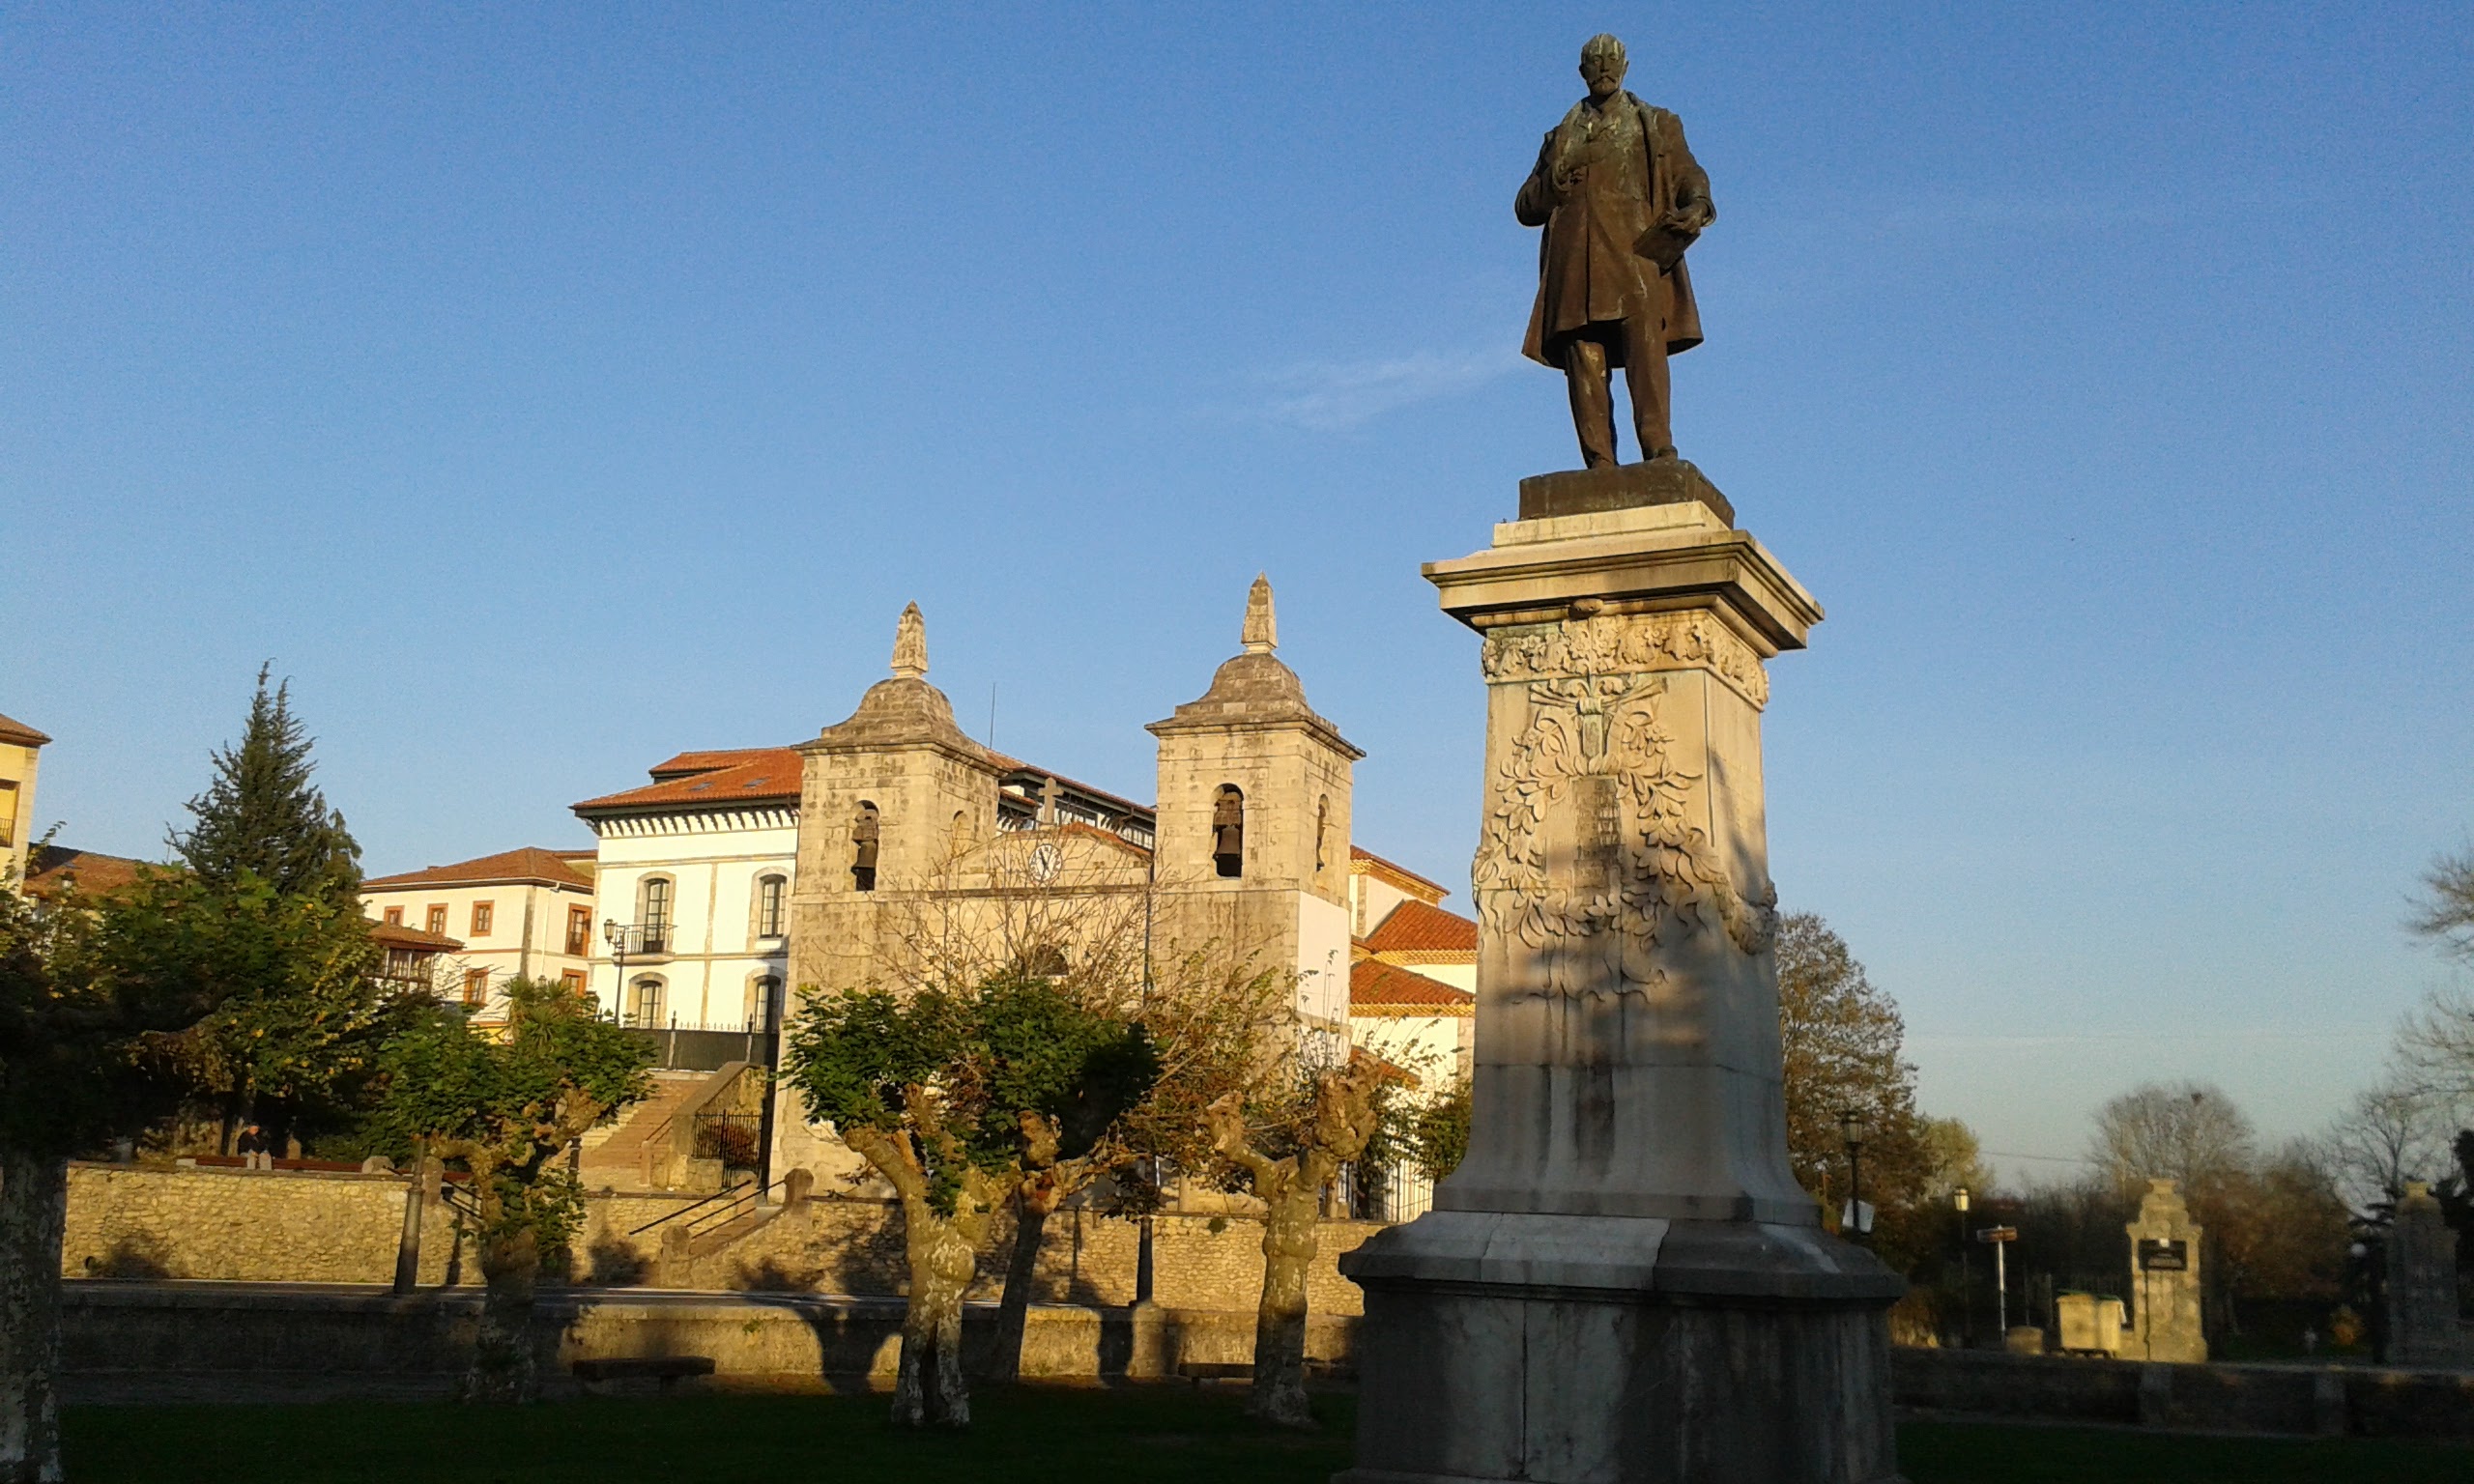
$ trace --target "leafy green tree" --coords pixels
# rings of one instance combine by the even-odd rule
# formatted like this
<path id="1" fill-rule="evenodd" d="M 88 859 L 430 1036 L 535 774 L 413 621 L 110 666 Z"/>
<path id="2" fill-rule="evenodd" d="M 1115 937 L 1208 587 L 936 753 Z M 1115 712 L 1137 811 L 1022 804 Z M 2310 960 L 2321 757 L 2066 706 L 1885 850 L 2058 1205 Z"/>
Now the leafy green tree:
<path id="1" fill-rule="evenodd" d="M 214 754 L 214 776 L 207 789 L 188 803 L 192 823 L 170 840 L 199 889 L 224 899 L 233 925 L 214 946 L 220 971 L 246 973 L 248 982 L 185 1041 L 183 1064 L 195 1093 L 219 1112 L 227 1151 L 232 1130 L 249 1120 L 265 1125 L 279 1148 L 285 1136 L 346 1121 L 364 1095 L 379 1046 L 401 1023 L 400 1007 L 376 976 L 384 956 L 371 940 L 359 899 L 359 850 L 341 818 L 311 782 L 310 742 L 289 705 L 288 683 L 270 690 L 268 670 L 262 668 L 242 740 Z"/>
<path id="2" fill-rule="evenodd" d="M 289 1132 L 344 1122 L 365 1099 L 384 1040 L 425 1008 L 426 998 L 408 999 L 387 992 L 376 978 L 384 956 L 358 908 L 316 896 L 279 894 L 250 871 L 224 888 L 195 880 L 184 890 L 204 910 L 221 919 L 218 931 L 185 933 L 131 947 L 140 952 L 195 956 L 189 971 L 211 977 L 223 990 L 217 1009 L 179 1040 L 176 1062 L 192 1091 L 217 1103 L 229 1127 L 253 1119 L 266 1125 L 278 1143 Z"/>
<path id="3" fill-rule="evenodd" d="M 517 979 L 505 985 L 506 1024 L 501 1037 L 480 1034 L 458 1012 L 441 1006 L 387 1042 L 381 1062 L 384 1087 L 370 1120 L 371 1131 L 400 1148 L 423 1153 L 468 1170 L 480 1212 L 479 1254 L 486 1294 L 475 1356 L 464 1388 L 469 1401 L 525 1401 L 538 1393 L 530 1332 L 536 1283 L 544 1256 L 565 1249 L 582 1216 L 582 1190 L 559 1158 L 585 1130 L 651 1092 L 650 1048 L 618 1027 L 596 1018 L 586 1002 L 563 985 Z"/>
<path id="4" fill-rule="evenodd" d="M 1465 1156 L 1469 1140 L 1473 1106 L 1471 1078 L 1461 1074 L 1429 1100 L 1416 1107 L 1409 1123 L 1406 1143 L 1411 1159 L 1429 1182 L 1439 1182 L 1454 1171 Z"/>
<path id="5" fill-rule="evenodd" d="M 994 1213 L 1022 1183 L 1026 1171 L 1087 1156 L 1159 1077 L 1158 1056 L 1143 1026 L 1090 1008 L 1048 977 L 1011 969 L 962 992 L 929 987 L 903 994 L 880 990 L 808 995 L 806 1013 L 788 1038 L 787 1079 L 801 1092 L 811 1117 L 830 1121 L 846 1143 L 892 1185 L 901 1202 L 909 1281 L 893 1416 L 900 1426 L 968 1426 L 970 1399 L 963 1369 L 962 1305 Z"/>
<path id="6" fill-rule="evenodd" d="M 1873 985 L 1842 937 L 1814 913 L 1787 913 L 1779 923 L 1776 947 L 1789 1155 L 1798 1180 L 1834 1221 L 1847 1196 L 1851 1171 L 1844 1120 L 1852 1114 L 1860 1136 L 1865 1200 L 1880 1208 L 1913 1200 L 1920 1194 L 1930 1166 L 1914 1093 L 1915 1068 L 1903 1057 L 1904 1020 L 1889 994 Z"/>
<path id="7" fill-rule="evenodd" d="M 60 1274 L 70 1159 L 139 1132 L 176 1105 L 179 1084 L 164 1074 L 163 1042 L 210 1010 L 222 985 L 195 966 L 213 958 L 205 944 L 224 928 L 218 914 L 199 908 L 199 892 L 183 879 L 155 875 L 110 900 L 87 903 L 72 893 L 41 910 L 0 881 L 0 1484 L 62 1479 L 54 1379 L 59 1352 Z"/>

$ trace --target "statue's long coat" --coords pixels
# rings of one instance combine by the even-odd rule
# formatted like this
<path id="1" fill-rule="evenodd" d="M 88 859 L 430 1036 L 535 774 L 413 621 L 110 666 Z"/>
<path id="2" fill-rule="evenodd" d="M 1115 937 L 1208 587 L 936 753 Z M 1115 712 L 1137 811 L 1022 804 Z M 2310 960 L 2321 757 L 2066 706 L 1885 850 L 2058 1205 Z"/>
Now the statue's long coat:
<path id="1" fill-rule="evenodd" d="M 1663 317 L 1670 355 L 1700 345 L 1703 336 L 1686 267 L 1680 258 L 1670 272 L 1640 251 L 1641 240 L 1667 216 L 1710 198 L 1709 179 L 1687 149 L 1679 117 L 1622 91 L 1602 106 L 1636 109 L 1642 141 L 1643 191 L 1597 189 L 1568 194 L 1558 189 L 1552 177 L 1568 129 L 1579 128 L 1587 103 L 1579 104 L 1544 138 L 1537 164 L 1516 197 L 1515 215 L 1524 225 L 1542 226 L 1539 288 L 1522 352 L 1530 358 L 1561 369 L 1563 338 L 1591 323 L 1589 285 L 1593 247 L 1598 265 L 1621 261 L 1636 277 L 1627 297 L 1638 296 L 1628 313 L 1655 311 Z M 1621 365 L 1621 340 L 1609 337 L 1609 363 Z"/>

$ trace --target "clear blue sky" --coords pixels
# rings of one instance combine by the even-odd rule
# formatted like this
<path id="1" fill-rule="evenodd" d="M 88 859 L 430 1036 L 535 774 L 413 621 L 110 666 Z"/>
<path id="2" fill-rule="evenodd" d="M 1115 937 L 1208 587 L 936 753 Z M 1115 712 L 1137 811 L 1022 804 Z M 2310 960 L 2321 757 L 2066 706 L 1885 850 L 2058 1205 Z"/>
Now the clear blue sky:
<path id="1" fill-rule="evenodd" d="M 938 680 L 977 730 L 995 684 L 1001 748 L 1148 798 L 1152 721 L 1195 694 L 1235 644 L 1246 582 L 1265 568 L 1279 587 L 1284 656 L 1357 743 L 1360 840 L 1464 891 L 1480 768 L 1474 640 L 1438 614 L 1417 564 L 1482 547 L 1522 476 L 1574 462 L 1558 381 L 1516 357 L 1536 251 L 1509 204 L 1595 30 L 1627 38 L 1635 91 L 1682 112 L 1722 214 L 1693 258 L 1710 342 L 1676 364 L 1679 441 L 1830 611 L 1810 652 L 1779 661 L 1769 730 L 1774 870 L 1788 903 L 1825 913 L 1906 1009 L 1926 1099 L 2008 1152 L 2076 1154 L 2092 1104 L 2146 1076 L 2214 1077 L 2275 1134 L 2312 1128 L 2375 1069 L 2389 1024 L 2441 971 L 2399 928 L 2418 870 L 2474 824 L 2474 19 L 2462 5 L 1469 7 L 55 7 L 0 14 L 0 538 L 14 620 L 0 629 L 0 709 L 50 732 L 39 812 L 73 844 L 152 854 L 271 655 L 318 736 L 323 780 L 381 871 L 585 836 L 565 810 L 678 748 L 788 742 L 842 717 L 883 666 L 896 612 L 922 603 Z"/>

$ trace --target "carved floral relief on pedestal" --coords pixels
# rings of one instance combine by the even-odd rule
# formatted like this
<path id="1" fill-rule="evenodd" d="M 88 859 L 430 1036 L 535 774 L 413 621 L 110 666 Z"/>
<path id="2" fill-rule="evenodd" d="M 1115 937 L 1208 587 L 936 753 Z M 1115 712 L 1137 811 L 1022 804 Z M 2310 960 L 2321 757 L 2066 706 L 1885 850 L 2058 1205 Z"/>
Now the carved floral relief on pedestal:
<path id="1" fill-rule="evenodd" d="M 1522 625 L 1492 630 L 1485 636 L 1481 654 L 1482 672 L 1488 682 L 1671 669 L 1700 669 L 1713 674 L 1757 708 L 1766 707 L 1769 685 L 1760 655 L 1725 622 L 1705 610 L 1636 614 L 1604 614 L 1554 623 Z"/>
<path id="2" fill-rule="evenodd" d="M 1521 997 L 1643 996 L 1655 1005 L 1675 992 L 1657 951 L 1696 932 L 1720 931 L 1744 956 L 1768 951 L 1775 926 L 1775 894 L 1765 880 L 1746 893 L 1732 880 L 1706 830 L 1692 822 L 1694 790 L 1703 776 L 1676 758 L 1676 738 L 1659 714 L 1670 698 L 1671 672 L 1644 668 L 1658 660 L 1689 659 L 1752 698 L 1741 673 L 1730 678 L 1722 669 L 1738 651 L 1755 679 L 1762 670 L 1747 646 L 1704 614 L 1604 615 L 1488 636 L 1485 665 L 1490 682 L 1522 685 L 1526 703 L 1522 728 L 1495 761 L 1473 882 L 1486 931 L 1529 951 Z"/>

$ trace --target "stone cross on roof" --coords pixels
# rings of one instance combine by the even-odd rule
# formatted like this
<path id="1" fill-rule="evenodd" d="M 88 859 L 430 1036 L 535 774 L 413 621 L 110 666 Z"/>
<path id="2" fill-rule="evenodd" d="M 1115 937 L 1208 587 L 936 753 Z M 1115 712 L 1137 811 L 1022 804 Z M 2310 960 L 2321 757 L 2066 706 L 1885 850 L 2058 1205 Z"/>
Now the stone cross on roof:
<path id="1" fill-rule="evenodd" d="M 1251 588 L 1241 638 L 1245 652 L 1251 654 L 1269 654 L 1277 648 L 1276 621 L 1272 589 L 1265 574 L 1258 574 Z"/>
<path id="2" fill-rule="evenodd" d="M 916 602 L 908 603 L 899 618 L 891 664 L 892 672 L 897 678 L 922 679 L 929 669 L 923 618 Z"/>

